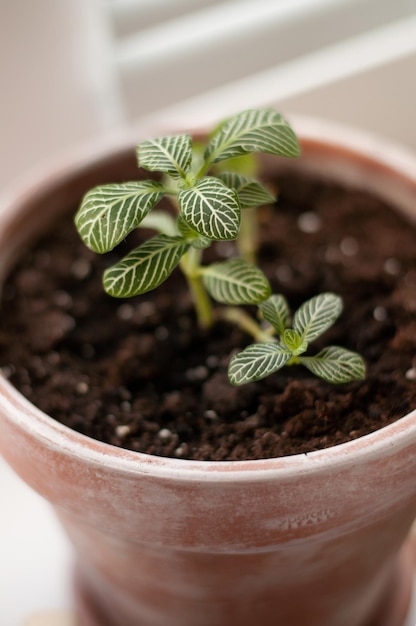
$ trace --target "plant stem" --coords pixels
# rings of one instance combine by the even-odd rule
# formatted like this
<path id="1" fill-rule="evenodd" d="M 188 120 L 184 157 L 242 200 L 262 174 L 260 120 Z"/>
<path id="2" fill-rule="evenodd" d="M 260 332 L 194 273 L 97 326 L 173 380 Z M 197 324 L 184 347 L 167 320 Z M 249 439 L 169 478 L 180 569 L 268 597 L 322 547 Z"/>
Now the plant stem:
<path id="1" fill-rule="evenodd" d="M 258 342 L 268 342 L 273 340 L 274 329 L 266 330 L 262 329 L 260 325 L 249 315 L 242 309 L 235 307 L 227 307 L 220 310 L 219 315 L 225 320 L 233 323 L 249 334 Z"/>
<path id="2" fill-rule="evenodd" d="M 238 238 L 236 242 L 241 256 L 247 261 L 252 264 L 256 264 L 258 233 L 258 223 L 256 214 L 254 209 L 244 209 L 241 213 L 241 224 Z"/>
<path id="3" fill-rule="evenodd" d="M 182 258 L 180 265 L 189 286 L 197 315 L 198 323 L 201 328 L 208 328 L 212 326 L 214 319 L 211 301 L 201 279 L 200 271 L 201 250 L 191 247 L 187 253 Z"/>
<path id="4" fill-rule="evenodd" d="M 196 179 L 198 179 L 205 175 L 211 166 L 212 162 L 211 160 L 205 160 L 202 165 L 196 174 Z"/>

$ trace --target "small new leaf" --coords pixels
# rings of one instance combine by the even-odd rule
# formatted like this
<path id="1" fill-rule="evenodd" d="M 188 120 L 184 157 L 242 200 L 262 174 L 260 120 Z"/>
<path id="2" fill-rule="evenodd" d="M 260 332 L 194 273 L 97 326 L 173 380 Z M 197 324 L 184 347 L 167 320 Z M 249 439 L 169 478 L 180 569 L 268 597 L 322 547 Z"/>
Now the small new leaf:
<path id="1" fill-rule="evenodd" d="M 283 334 L 282 341 L 291 353 L 295 356 L 299 355 L 306 351 L 308 344 L 295 330 L 291 329 L 286 329 Z"/>
<path id="2" fill-rule="evenodd" d="M 157 204 L 164 194 L 164 189 L 159 183 L 149 180 L 143 181 L 111 184 L 95 187 L 86 193 L 75 216 L 75 224 L 82 239 L 86 246 L 95 252 L 103 254 L 111 250 L 140 224 L 150 210 Z"/>
<path id="3" fill-rule="evenodd" d="M 333 384 L 346 383 L 355 380 L 361 380 L 365 378 L 366 369 L 364 361 L 360 355 L 338 346 L 332 346 L 325 348 L 314 357 L 300 357 L 300 362 L 305 366 L 313 373 L 328 382 Z"/>
<path id="4" fill-rule="evenodd" d="M 219 302 L 231 305 L 248 304 L 256 304 L 268 298 L 270 294 L 270 286 L 267 279 L 261 270 L 241 258 L 238 258 L 227 261 L 213 264 L 202 269 L 203 282 L 207 290 L 214 299 Z"/>
<path id="5" fill-rule="evenodd" d="M 264 110 L 247 110 L 233 117 L 220 126 L 214 134 L 208 144 L 205 151 L 205 158 L 208 162 L 212 163 L 254 152 L 267 153 L 288 157 L 296 157 L 300 155 L 300 148 L 296 136 L 287 121 L 273 109 Z"/>
<path id="6" fill-rule="evenodd" d="M 213 177 L 203 177 L 193 186 L 179 191 L 177 200 L 180 208 L 182 218 L 198 233 L 212 240 L 234 240 L 238 235 L 241 217 L 240 207 L 237 195 L 234 190 L 230 189 L 221 181 Z"/>
<path id="7" fill-rule="evenodd" d="M 291 323 L 291 313 L 286 299 L 281 294 L 274 294 L 264 302 L 260 303 L 259 307 L 264 319 L 268 321 L 276 330 L 279 335 L 282 336 L 287 328 L 289 328 Z"/>
<path id="8" fill-rule="evenodd" d="M 293 329 L 297 331 L 302 337 L 308 343 L 313 341 L 330 327 L 338 317 L 342 310 L 342 301 L 340 297 L 332 293 L 322 293 L 305 302 L 296 312 L 293 319 Z"/>
<path id="9" fill-rule="evenodd" d="M 180 177 L 184 178 L 190 169 L 192 160 L 192 140 L 190 135 L 179 135 L 177 136 L 167 136 L 153 139 L 143 142 L 137 146 L 137 158 L 139 166 L 150 171 L 163 172 L 168 174 L 174 178 Z"/>
<path id="10" fill-rule="evenodd" d="M 238 196 L 240 203 L 242 209 L 256 207 L 271 203 L 275 201 L 275 197 L 260 183 L 254 179 L 243 175 L 232 172 L 225 172 L 219 175 L 219 177 L 228 187 L 234 189 Z"/>
<path id="11" fill-rule="evenodd" d="M 187 250 L 190 244 L 180 237 L 169 237 L 165 235 L 158 235 L 131 252 L 119 262 L 106 270 L 103 279 L 104 289 L 111 296 L 122 298 L 130 297 L 147 292 L 159 286 L 171 273 Z"/>
<path id="12" fill-rule="evenodd" d="M 252 344 L 242 351 L 238 353 L 231 359 L 228 370 L 228 375 L 230 382 L 234 385 L 240 385 L 262 379 L 283 367 L 289 360 L 291 356 L 290 352 L 280 345 L 272 342 L 265 342 L 267 343 Z"/>

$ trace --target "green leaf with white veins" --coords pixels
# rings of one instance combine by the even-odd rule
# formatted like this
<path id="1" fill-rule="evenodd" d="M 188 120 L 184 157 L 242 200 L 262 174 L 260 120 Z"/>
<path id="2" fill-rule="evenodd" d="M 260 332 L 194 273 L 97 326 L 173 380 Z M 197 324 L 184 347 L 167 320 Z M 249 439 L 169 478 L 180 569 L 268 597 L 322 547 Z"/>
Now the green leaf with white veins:
<path id="1" fill-rule="evenodd" d="M 147 241 L 138 248 L 131 252 L 119 262 L 104 272 L 103 281 L 105 291 L 111 296 L 127 298 L 149 291 L 159 286 L 171 273 L 191 244 L 186 242 L 180 237 L 169 237 L 165 235 L 158 235 Z"/>
<path id="2" fill-rule="evenodd" d="M 290 352 L 280 345 L 272 342 L 253 344 L 249 346 L 243 351 L 238 353 L 231 359 L 228 370 L 228 376 L 232 384 L 239 385 L 259 380 L 266 377 L 284 366 L 289 360 L 291 356 Z"/>
<path id="3" fill-rule="evenodd" d="M 95 252 L 100 253 L 105 253 L 111 250 L 140 224 L 150 210 L 157 204 L 164 194 L 164 189 L 159 183 L 149 180 L 116 184 L 111 184 L 95 187 L 86 193 L 75 216 L 75 224 L 85 245 Z"/>
<path id="4" fill-rule="evenodd" d="M 273 109 L 264 110 L 247 110 L 231 118 L 219 127 L 210 140 L 205 151 L 205 158 L 209 163 L 213 163 L 245 154 L 257 152 L 266 153 L 287 157 L 296 157 L 300 155 L 300 148 L 295 134 L 287 121 Z"/>
<path id="5" fill-rule="evenodd" d="M 177 199 L 182 218 L 198 233 L 213 240 L 234 240 L 238 235 L 241 217 L 240 207 L 237 195 L 234 190 L 230 189 L 221 181 L 213 177 L 204 177 L 196 182 L 194 186 L 179 191 Z"/>
<path id="6" fill-rule="evenodd" d="M 164 172 L 175 178 L 181 177 L 185 177 L 186 173 L 190 170 L 192 158 L 192 141 L 191 136 L 186 135 L 160 137 L 143 142 L 137 146 L 137 157 L 139 166 L 151 171 Z"/>
<path id="7" fill-rule="evenodd" d="M 219 263 L 215 263 L 202 269 L 202 274 L 203 282 L 207 290 L 214 299 L 219 302 L 231 305 L 248 304 L 256 304 L 268 298 L 270 294 L 270 286 L 267 279 L 261 270 L 241 258 L 231 259 L 231 260 Z"/>
<path id="8" fill-rule="evenodd" d="M 211 244 L 211 240 L 201 235 L 197 232 L 180 216 L 177 220 L 177 225 L 179 232 L 183 237 L 191 243 L 192 247 L 199 249 L 203 249 L 209 247 Z"/>
<path id="9" fill-rule="evenodd" d="M 364 361 L 360 355 L 338 346 L 331 346 L 324 349 L 313 357 L 300 357 L 300 363 L 306 367 L 314 374 L 328 382 L 336 384 L 349 382 L 353 380 L 361 380 L 365 378 L 365 365 Z"/>
<path id="10" fill-rule="evenodd" d="M 296 312 L 293 319 L 293 329 L 299 333 L 303 339 L 309 343 L 315 339 L 331 326 L 338 317 L 342 311 L 342 301 L 340 297 L 332 293 L 324 293 L 312 298 L 304 303 Z"/>
<path id="11" fill-rule="evenodd" d="M 285 330 L 291 325 L 291 313 L 286 299 L 281 294 L 274 294 L 264 302 L 260 303 L 259 307 L 264 318 L 266 320 L 275 328 L 279 335 L 283 335 Z"/>
<path id="12" fill-rule="evenodd" d="M 268 191 L 264 186 L 255 179 L 239 174 L 232 172 L 224 172 L 219 175 L 219 178 L 230 188 L 234 189 L 238 196 L 240 203 L 242 209 L 261 206 L 275 201 L 275 196 Z"/>
<path id="13" fill-rule="evenodd" d="M 300 355 L 307 350 L 308 344 L 295 330 L 291 329 L 286 329 L 283 334 L 281 340 L 287 347 L 294 356 Z"/>

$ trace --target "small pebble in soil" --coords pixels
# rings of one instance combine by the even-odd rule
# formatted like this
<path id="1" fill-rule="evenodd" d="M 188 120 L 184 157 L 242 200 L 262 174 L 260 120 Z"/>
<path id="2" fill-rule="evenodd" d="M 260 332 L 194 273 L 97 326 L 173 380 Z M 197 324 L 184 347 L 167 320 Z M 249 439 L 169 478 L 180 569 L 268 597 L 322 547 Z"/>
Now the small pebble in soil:
<path id="1" fill-rule="evenodd" d="M 117 316 L 122 320 L 127 321 L 132 319 L 134 315 L 134 307 L 130 304 L 123 304 L 117 308 Z"/>
<path id="2" fill-rule="evenodd" d="M 115 428 L 115 433 L 117 437 L 122 438 L 123 438 L 130 434 L 131 430 L 129 425 L 117 425 Z"/>
<path id="3" fill-rule="evenodd" d="M 89 389 L 89 386 L 87 382 L 85 381 L 79 381 L 78 383 L 77 381 L 75 388 L 76 392 L 80 395 L 84 395 L 88 393 Z"/>
<path id="4" fill-rule="evenodd" d="M 321 228 L 321 218 L 315 213 L 311 211 L 307 211 L 299 215 L 297 222 L 298 227 L 302 232 L 310 234 L 318 232 Z"/>
<path id="5" fill-rule="evenodd" d="M 70 270 L 72 275 L 76 278 L 80 280 L 84 279 L 88 277 L 91 271 L 91 263 L 86 259 L 76 259 L 72 264 Z"/>
<path id="6" fill-rule="evenodd" d="M 156 339 L 161 340 L 165 340 L 169 337 L 169 333 L 168 329 L 164 326 L 160 326 L 155 329 L 155 335 Z"/>
<path id="7" fill-rule="evenodd" d="M 148 301 L 143 301 L 145 302 L 140 302 L 137 307 L 137 313 L 138 313 L 140 317 L 147 318 L 153 315 L 156 311 L 155 306 L 152 302 Z"/>
<path id="8" fill-rule="evenodd" d="M 395 258 L 391 257 L 387 259 L 386 259 L 384 263 L 384 270 L 386 273 L 390 275 L 395 276 L 399 275 L 401 269 L 401 265 L 400 262 Z"/>
<path id="9" fill-rule="evenodd" d="M 59 353 L 55 351 L 50 351 L 46 356 L 46 361 L 51 365 L 57 365 L 60 363 L 61 359 L 60 355 Z"/>
<path id="10" fill-rule="evenodd" d="M 410 368 L 406 373 L 405 375 L 408 380 L 416 380 L 416 368 Z"/>
<path id="11" fill-rule="evenodd" d="M 331 246 L 328 246 L 325 252 L 324 257 L 325 261 L 331 264 L 337 263 L 340 261 L 341 257 L 339 248 L 333 245 L 329 245 Z"/>
<path id="12" fill-rule="evenodd" d="M 207 367 L 213 369 L 219 366 L 219 358 L 215 355 L 211 355 L 207 357 L 206 362 Z"/>
<path id="13" fill-rule="evenodd" d="M 10 378 L 14 373 L 15 371 L 15 367 L 12 365 L 6 365 L 2 367 L 1 366 L 1 371 L 2 375 L 6 378 Z"/>
<path id="14" fill-rule="evenodd" d="M 67 332 L 74 329 L 76 325 L 76 320 L 72 316 L 56 311 L 55 314 L 51 313 L 50 320 L 50 331 L 53 336 L 58 338 Z"/>
<path id="15" fill-rule="evenodd" d="M 121 408 L 123 412 L 129 412 L 131 409 L 131 403 L 127 401 L 123 401 L 120 405 L 120 409 Z"/>
<path id="16" fill-rule="evenodd" d="M 123 400 L 131 400 L 132 398 L 132 393 L 125 387 L 120 387 L 118 391 L 119 391 L 120 398 Z"/>
<path id="17" fill-rule="evenodd" d="M 373 311 L 373 316 L 375 320 L 380 322 L 385 321 L 386 321 L 387 317 L 387 313 L 386 309 L 382 306 L 377 306 Z"/>
<path id="18" fill-rule="evenodd" d="M 188 452 L 189 447 L 188 446 L 187 444 L 183 443 L 174 450 L 174 456 L 178 458 L 181 458 L 185 456 Z"/>
<path id="19" fill-rule="evenodd" d="M 221 242 L 216 245 L 216 253 L 223 258 L 231 258 L 235 256 L 236 254 L 236 248 L 235 244 L 228 242 Z"/>
<path id="20" fill-rule="evenodd" d="M 359 249 L 359 245 L 357 240 L 353 237 L 346 237 L 340 241 L 340 249 L 343 255 L 350 257 L 354 256 L 358 253 Z"/>
<path id="21" fill-rule="evenodd" d="M 54 304 L 60 308 L 62 308 L 66 309 L 70 308 L 73 302 L 72 298 L 67 292 L 62 290 L 57 290 L 53 295 L 53 300 Z"/>
<path id="22" fill-rule="evenodd" d="M 218 415 L 216 412 L 216 411 L 209 409 L 204 412 L 204 417 L 208 420 L 213 422 L 218 420 Z"/>
<path id="23" fill-rule="evenodd" d="M 260 426 L 260 418 L 257 414 L 253 414 L 252 416 L 246 417 L 243 424 L 245 429 L 254 429 Z"/>
<path id="24" fill-rule="evenodd" d="M 204 380 L 208 377 L 209 371 L 207 367 L 203 366 L 199 366 L 197 367 L 192 369 L 188 369 L 185 374 L 188 381 L 200 381 Z"/>
<path id="25" fill-rule="evenodd" d="M 277 267 L 275 271 L 275 276 L 280 282 L 285 283 L 290 283 L 293 278 L 293 272 L 289 265 L 283 264 Z"/>
<path id="26" fill-rule="evenodd" d="M 158 433 L 158 437 L 163 441 L 168 441 L 170 440 L 172 436 L 172 431 L 167 428 L 162 428 Z"/>

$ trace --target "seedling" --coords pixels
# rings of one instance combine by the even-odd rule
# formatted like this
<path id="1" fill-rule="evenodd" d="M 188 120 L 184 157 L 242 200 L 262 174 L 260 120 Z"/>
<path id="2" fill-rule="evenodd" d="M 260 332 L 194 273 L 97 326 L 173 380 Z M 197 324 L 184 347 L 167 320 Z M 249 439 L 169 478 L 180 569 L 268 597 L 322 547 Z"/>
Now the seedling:
<path id="1" fill-rule="evenodd" d="M 76 227 L 85 244 L 96 253 L 107 253 L 117 246 L 130 232 L 139 226 L 154 229 L 157 233 L 104 272 L 103 281 L 105 291 L 114 297 L 125 298 L 145 293 L 158 287 L 179 266 L 189 284 L 200 327 L 210 327 L 219 316 L 237 324 L 259 341 L 235 356 L 230 363 L 229 378 L 234 385 L 262 378 L 283 366 L 301 362 L 314 373 L 331 382 L 343 382 L 363 377 L 365 368 L 361 356 L 338 347 L 326 348 L 315 357 L 303 356 L 309 343 L 330 326 L 342 310 L 340 299 L 332 294 L 322 294 L 305 303 L 295 314 L 290 328 L 290 312 L 283 296 L 273 295 L 267 278 L 253 262 L 255 255 L 255 227 L 252 209 L 274 201 L 274 195 L 254 177 L 242 173 L 241 168 L 230 171 L 229 167 L 257 153 L 265 153 L 291 158 L 299 156 L 300 151 L 296 135 L 286 120 L 273 109 L 244 111 L 221 124 L 210 137 L 203 150 L 194 144 L 190 135 L 166 136 L 142 142 L 137 148 L 138 163 L 141 168 L 159 174 L 159 181 L 153 179 L 99 186 L 86 193 L 75 218 Z M 240 252 L 234 259 L 203 265 L 203 253 L 214 241 L 235 240 Z M 270 327 L 266 330 L 239 305 L 256 305 Z M 174 215 L 155 208 L 163 197 L 169 197 L 174 208 Z M 213 301 L 223 304 L 214 311 Z"/>
<path id="2" fill-rule="evenodd" d="M 265 334 L 261 342 L 250 345 L 231 359 L 228 373 L 231 382 L 236 385 L 259 380 L 282 368 L 286 365 L 301 364 L 318 376 L 330 383 L 344 383 L 354 379 L 364 378 L 365 370 L 364 363 L 360 355 L 339 346 L 326 347 L 315 356 L 304 356 L 310 342 L 314 341 L 332 325 L 342 311 L 342 301 L 337 295 L 330 293 L 323 293 L 307 301 L 295 312 L 292 324 L 290 309 L 283 295 L 273 295 L 258 306 L 265 320 L 270 324 L 269 329 L 270 336 L 275 333 L 279 334 L 280 341 L 271 341 Z"/>

